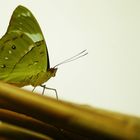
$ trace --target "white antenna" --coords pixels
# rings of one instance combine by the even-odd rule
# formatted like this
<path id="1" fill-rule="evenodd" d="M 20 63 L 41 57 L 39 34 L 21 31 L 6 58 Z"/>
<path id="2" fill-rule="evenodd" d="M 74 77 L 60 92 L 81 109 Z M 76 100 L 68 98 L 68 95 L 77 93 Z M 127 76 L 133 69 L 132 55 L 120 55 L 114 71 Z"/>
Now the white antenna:
<path id="1" fill-rule="evenodd" d="M 79 53 L 65 60 L 58 64 L 54 66 L 54 68 L 60 65 L 73 61 L 80 58 L 81 57 L 82 57 L 88 54 L 89 53 L 85 51 L 87 50 L 84 50 Z"/>

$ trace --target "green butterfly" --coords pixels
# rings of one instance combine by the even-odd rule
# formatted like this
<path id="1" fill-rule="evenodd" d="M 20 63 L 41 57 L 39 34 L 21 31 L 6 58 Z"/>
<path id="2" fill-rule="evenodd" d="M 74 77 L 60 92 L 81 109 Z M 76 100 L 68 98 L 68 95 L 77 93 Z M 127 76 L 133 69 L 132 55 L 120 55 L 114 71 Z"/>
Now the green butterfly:
<path id="1" fill-rule="evenodd" d="M 21 87 L 27 85 L 31 85 L 35 87 L 49 80 L 50 78 L 55 76 L 57 70 L 56 66 L 52 68 L 50 68 L 49 57 L 48 52 L 44 38 L 41 30 L 37 21 L 31 12 L 26 8 L 22 6 L 18 6 L 13 13 L 12 17 L 10 21 L 8 29 L 6 33 L 0 40 L 0 80 Z M 63 62 L 65 63 L 71 61 L 71 59 L 75 58 L 75 56 L 67 60 Z M 84 50 L 82 53 L 84 52 L 86 51 Z M 77 56 L 81 53 L 79 53 Z"/>

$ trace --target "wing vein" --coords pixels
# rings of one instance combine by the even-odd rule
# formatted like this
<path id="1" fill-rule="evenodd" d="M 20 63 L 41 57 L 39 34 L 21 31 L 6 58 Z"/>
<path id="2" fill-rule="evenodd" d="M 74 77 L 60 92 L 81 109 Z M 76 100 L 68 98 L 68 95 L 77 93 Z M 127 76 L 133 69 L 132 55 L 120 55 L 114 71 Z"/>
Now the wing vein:
<path id="1" fill-rule="evenodd" d="M 39 47 L 38 44 L 38 42 L 42 42 L 43 40 L 39 41 L 34 43 L 34 47 L 32 47 L 30 51 L 29 51 L 18 60 L 18 62 L 16 62 L 14 66 L 10 72 L 8 76 L 9 77 L 12 72 L 13 72 L 16 67 L 19 62 L 20 64 L 20 62 L 27 54 L 28 56 L 28 52 L 29 53 L 34 49 L 37 47 Z"/>

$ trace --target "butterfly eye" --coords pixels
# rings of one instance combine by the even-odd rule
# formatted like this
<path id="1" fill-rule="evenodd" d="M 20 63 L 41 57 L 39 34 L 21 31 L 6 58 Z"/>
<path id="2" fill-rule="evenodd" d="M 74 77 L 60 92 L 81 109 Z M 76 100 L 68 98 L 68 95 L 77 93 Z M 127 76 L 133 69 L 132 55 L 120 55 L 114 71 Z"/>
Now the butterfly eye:
<path id="1" fill-rule="evenodd" d="M 0 68 L 5 68 L 7 66 L 4 64 L 0 66 L 2 67 Z"/>
<path id="2" fill-rule="evenodd" d="M 16 49 L 16 46 L 14 45 L 10 48 L 15 49 Z"/>

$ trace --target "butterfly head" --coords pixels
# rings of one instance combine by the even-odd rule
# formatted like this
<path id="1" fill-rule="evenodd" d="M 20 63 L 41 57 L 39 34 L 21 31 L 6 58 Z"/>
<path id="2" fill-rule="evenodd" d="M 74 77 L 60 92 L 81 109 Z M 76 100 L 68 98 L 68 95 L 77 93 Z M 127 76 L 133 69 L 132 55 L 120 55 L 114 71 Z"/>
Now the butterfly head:
<path id="1" fill-rule="evenodd" d="M 51 68 L 47 71 L 49 72 L 51 77 L 55 77 L 56 73 L 58 68 Z"/>

